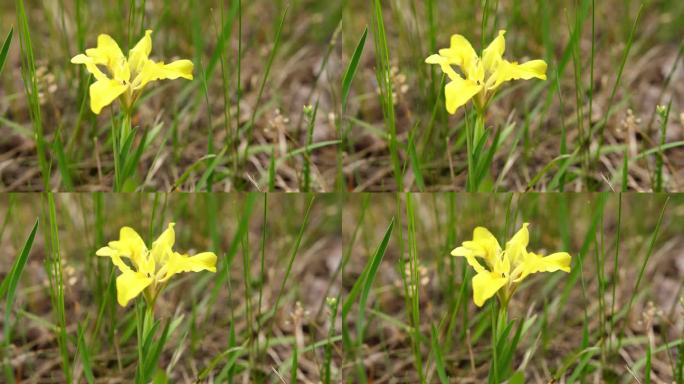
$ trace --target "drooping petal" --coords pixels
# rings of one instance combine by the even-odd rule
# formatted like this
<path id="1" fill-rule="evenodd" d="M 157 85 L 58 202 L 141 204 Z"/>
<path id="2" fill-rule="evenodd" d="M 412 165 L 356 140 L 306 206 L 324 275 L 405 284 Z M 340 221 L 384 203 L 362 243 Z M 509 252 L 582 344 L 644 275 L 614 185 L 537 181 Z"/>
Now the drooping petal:
<path id="1" fill-rule="evenodd" d="M 531 257 L 534 261 L 535 265 L 535 272 L 554 272 L 559 270 L 564 272 L 569 273 L 571 269 L 570 265 L 571 263 L 571 256 L 566 252 L 558 252 L 547 256 L 543 257 L 537 254 L 531 253 Z"/>
<path id="2" fill-rule="evenodd" d="M 136 297 L 148 286 L 152 283 L 152 278 L 140 272 L 129 271 L 124 273 L 117 277 L 116 282 L 118 303 L 122 306 L 126 306 L 128 302 Z"/>
<path id="3" fill-rule="evenodd" d="M 465 104 L 481 91 L 482 86 L 473 81 L 463 79 L 459 77 L 452 79 L 445 87 L 446 108 L 448 113 L 453 114 L 457 111 L 457 109 Z"/>
<path id="4" fill-rule="evenodd" d="M 193 256 L 182 255 L 174 251 L 171 257 L 170 257 L 165 266 L 166 270 L 166 274 L 160 281 L 165 281 L 175 274 L 185 272 L 197 272 L 205 270 L 212 272 L 216 272 L 216 266 L 217 256 L 212 252 L 203 252 Z"/>
<path id="5" fill-rule="evenodd" d="M 488 47 L 483 50 L 483 58 L 482 58 L 485 71 L 489 74 L 494 73 L 497 67 L 503 59 L 503 55 L 505 52 L 505 30 L 500 30 L 496 38 L 492 41 Z"/>
<path id="6" fill-rule="evenodd" d="M 451 35 L 450 43 L 450 47 L 446 49 L 442 49 L 439 51 L 440 55 L 449 59 L 451 63 L 459 66 L 464 73 L 469 77 L 468 71 L 472 68 L 472 63 L 477 60 L 477 54 L 468 40 L 464 36 L 457 34 Z"/>
<path id="7" fill-rule="evenodd" d="M 131 69 L 135 74 L 139 73 L 143 70 L 144 66 L 147 61 L 152 48 L 152 42 L 151 38 L 152 30 L 146 30 L 145 34 L 140 40 L 133 48 L 129 50 L 128 58 L 128 62 Z"/>
<path id="8" fill-rule="evenodd" d="M 129 227 L 123 227 L 120 229 L 119 240 L 109 242 L 110 247 L 118 251 L 121 256 L 130 258 L 139 272 L 147 273 L 154 270 L 154 264 L 150 264 L 147 247 L 145 243 L 135 230 Z"/>
<path id="9" fill-rule="evenodd" d="M 508 278 L 503 276 L 500 274 L 492 272 L 485 272 L 483 273 L 479 273 L 472 278 L 473 292 L 473 300 L 478 307 L 481 307 L 487 299 L 491 298 L 500 289 L 508 282 Z"/>
<path id="10" fill-rule="evenodd" d="M 546 80 L 547 63 L 543 60 L 533 60 L 520 64 L 503 60 L 498 67 L 495 74 L 496 81 L 493 88 L 496 88 L 505 82 L 519 79 L 528 80 L 533 78 L 537 78 L 542 80 Z"/>
<path id="11" fill-rule="evenodd" d="M 506 247 L 506 253 L 514 265 L 517 265 L 522 262 L 525 256 L 526 252 L 526 248 L 529 243 L 529 236 L 528 223 L 523 223 L 523 224 L 519 231 L 507 242 Z"/>
<path id="12" fill-rule="evenodd" d="M 462 77 L 455 72 L 451 65 L 450 60 L 446 57 L 442 56 L 438 54 L 434 54 L 425 59 L 426 64 L 435 64 L 440 65 L 440 67 L 450 80 L 462 79 Z"/>
<path id="13" fill-rule="evenodd" d="M 142 250 L 147 248 L 144 241 L 141 237 L 133 228 L 125 226 L 120 229 L 120 242 L 126 247 L 130 250 L 131 254 L 140 254 Z"/>
<path id="14" fill-rule="evenodd" d="M 157 63 L 151 60 L 147 60 L 142 70 L 136 79 L 134 79 L 133 86 L 135 90 L 141 89 L 149 82 L 158 80 L 184 78 L 190 80 L 194 79 L 192 73 L 194 65 L 190 60 L 178 60 L 169 64 Z"/>
<path id="15" fill-rule="evenodd" d="M 491 267 L 493 267 L 496 259 L 498 259 L 501 252 L 501 248 L 497 240 L 491 232 L 486 227 L 476 227 L 473 232 L 473 240 L 469 242 L 464 242 L 464 246 L 469 247 L 477 252 L 477 256 L 483 257 Z"/>
<path id="16" fill-rule="evenodd" d="M 175 222 L 169 222 L 167 227 L 162 233 L 153 243 L 153 245 L 165 245 L 171 248 L 175 245 L 175 230 L 174 232 Z"/>
<path id="17" fill-rule="evenodd" d="M 516 282 L 522 280 L 532 273 L 563 271 L 567 273 L 570 273 L 571 256 L 565 252 L 554 253 L 545 257 L 543 257 L 531 252 L 526 255 L 523 265 L 522 263 L 522 272 L 519 278 L 515 280 Z"/>
<path id="18" fill-rule="evenodd" d="M 130 79 L 130 69 L 127 61 L 116 41 L 110 36 L 106 34 L 102 34 L 98 36 L 97 47 L 95 48 L 86 49 L 86 55 L 92 58 L 95 64 L 106 66 L 109 71 L 112 78 L 121 82 L 128 82 Z"/>
<path id="19" fill-rule="evenodd" d="M 90 103 L 91 109 L 95 114 L 99 114 L 103 108 L 110 104 L 128 89 L 128 84 L 127 86 L 116 80 L 104 79 L 95 82 L 89 87 L 90 97 Z"/>
<path id="20" fill-rule="evenodd" d="M 168 224 L 167 228 L 153 243 L 151 253 L 151 258 L 157 262 L 162 264 L 166 263 L 167 259 L 171 256 L 172 250 L 175 243 L 175 233 L 174 229 L 175 223 L 172 222 Z"/>
<path id="21" fill-rule="evenodd" d="M 477 261 L 476 256 L 472 250 L 462 246 L 458 247 L 451 251 L 451 256 L 461 257 L 465 257 L 469 265 L 478 273 L 483 273 L 487 270 Z"/>
<path id="22" fill-rule="evenodd" d="M 131 268 L 122 261 L 120 252 L 116 249 L 109 247 L 102 247 L 96 251 L 96 255 L 99 256 L 110 257 L 113 263 L 122 273 L 131 272 Z"/>
<path id="23" fill-rule="evenodd" d="M 107 76 L 99 69 L 93 59 L 83 54 L 80 54 L 75 56 L 71 59 L 71 63 L 76 64 L 84 64 L 89 72 L 94 75 L 95 79 L 98 81 L 104 80 L 108 80 Z"/>
<path id="24" fill-rule="evenodd" d="M 99 34 L 97 41 L 97 47 L 95 48 L 86 49 L 86 55 L 94 59 L 97 64 L 102 64 L 109 67 L 112 67 L 114 63 L 117 63 L 124 59 L 124 55 L 116 42 L 112 37 L 106 34 Z"/>

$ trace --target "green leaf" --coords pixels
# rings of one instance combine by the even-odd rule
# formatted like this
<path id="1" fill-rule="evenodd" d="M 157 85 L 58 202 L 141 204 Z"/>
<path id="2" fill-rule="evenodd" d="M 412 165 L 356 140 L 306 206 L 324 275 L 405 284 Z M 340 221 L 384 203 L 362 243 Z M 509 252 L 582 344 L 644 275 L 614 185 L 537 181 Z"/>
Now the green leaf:
<path id="1" fill-rule="evenodd" d="M 1 74 L 7 57 L 13 34 L 13 27 L 11 27 L 9 32 L 4 42 L 1 50 L 0 51 L 0 72 Z"/>
<path id="2" fill-rule="evenodd" d="M 352 288 L 342 307 L 342 320 L 343 324 L 357 297 L 361 295 L 359 302 L 359 318 L 362 318 L 365 311 L 365 304 L 367 300 L 376 275 L 379 267 L 389 243 L 395 221 L 393 218 L 385 232 L 384 237 L 366 266 L 361 276 L 356 282 Z"/>
<path id="3" fill-rule="evenodd" d="M 0 285 L 0 297 L 6 297 L 6 303 L 3 327 L 3 347 L 8 348 L 11 341 L 11 331 L 12 327 L 10 321 L 10 316 L 14 302 L 14 298 L 19 279 L 26 265 L 31 248 L 34 241 L 38 225 L 38 220 L 36 220 L 32 229 L 19 255 L 13 264 L 8 275 Z M 9 365 L 5 365 L 5 375 L 9 383 L 13 381 L 14 376 Z"/>
<path id="4" fill-rule="evenodd" d="M 357 71 L 360 60 L 360 58 L 364 48 L 368 30 L 367 27 L 364 30 L 363 34 L 356 47 L 343 78 L 342 87 L 342 107 L 344 111 L 346 109 L 347 101 L 353 79 Z"/>
<path id="5" fill-rule="evenodd" d="M 525 382 L 525 377 L 522 371 L 516 371 L 511 377 L 508 382 L 510 384 L 524 384 Z"/>
<path id="6" fill-rule="evenodd" d="M 433 353 L 435 357 L 435 364 L 440 382 L 443 384 L 449 383 L 448 377 L 446 373 L 444 361 L 441 347 L 439 344 L 439 337 L 437 334 L 436 328 L 433 324 L 431 327 L 431 344 Z"/>

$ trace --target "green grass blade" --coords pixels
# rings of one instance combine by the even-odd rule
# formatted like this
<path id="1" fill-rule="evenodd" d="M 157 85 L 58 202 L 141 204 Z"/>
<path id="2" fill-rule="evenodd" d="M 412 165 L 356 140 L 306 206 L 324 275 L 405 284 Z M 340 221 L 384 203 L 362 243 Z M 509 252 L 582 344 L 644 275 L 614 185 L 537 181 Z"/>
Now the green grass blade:
<path id="1" fill-rule="evenodd" d="M 13 34 L 13 27 L 11 27 L 9 32 L 4 42 L 0 51 L 0 74 L 1 74 L 7 57 L 12 38 Z"/>
<path id="2" fill-rule="evenodd" d="M 0 297 L 5 298 L 6 300 L 3 328 L 3 346 L 6 354 L 11 342 L 11 333 L 12 327 L 10 321 L 10 316 L 18 283 L 22 273 L 27 263 L 29 254 L 31 250 L 34 241 L 38 226 L 37 218 L 32 229 L 23 246 L 18 256 L 14 262 L 10 270 L 9 275 L 5 278 L 0 286 Z M 9 383 L 14 383 L 14 374 L 13 376 L 11 365 L 4 365 L 5 376 Z"/>
<path id="3" fill-rule="evenodd" d="M 285 8 L 285 9 L 281 18 L 275 35 L 273 48 L 266 63 L 266 67 L 264 71 L 264 75 L 262 79 L 255 104 L 252 111 L 249 124 L 247 128 L 247 144 L 251 142 L 253 128 L 255 123 L 256 115 L 259 108 L 265 87 L 268 80 L 273 62 L 280 46 L 281 35 L 288 12 L 289 6 Z M 247 145 L 244 152 L 245 160 L 248 152 L 247 149 L 250 145 Z"/>
<path id="4" fill-rule="evenodd" d="M 268 179 L 268 191 L 270 192 L 274 192 L 276 187 L 276 163 L 275 150 L 275 146 L 273 146 L 271 150 L 271 154 L 269 162 Z"/>
<path id="5" fill-rule="evenodd" d="M 92 360 L 90 355 L 90 351 L 87 346 L 85 341 L 84 330 L 79 323 L 77 326 L 77 343 L 78 353 L 81 357 L 81 361 L 84 375 L 88 384 L 94 383 L 95 379 L 92 370 Z"/>
<path id="6" fill-rule="evenodd" d="M 596 161 L 600 155 L 603 142 L 603 134 L 609 118 L 618 87 L 621 81 L 625 66 L 631 50 L 638 25 L 645 5 L 642 3 L 639 8 L 638 13 L 634 21 L 633 25 L 626 43 L 626 45 L 620 64 L 615 82 L 613 85 L 604 115 L 603 122 L 599 129 L 598 136 L 598 150 L 597 148 L 594 161 Z"/>
<path id="7" fill-rule="evenodd" d="M 24 85 L 25 94 L 29 105 L 29 112 L 33 127 L 33 132 L 41 175 L 43 184 L 43 190 L 50 190 L 50 165 L 47 158 L 43 124 L 39 94 L 39 88 L 32 42 L 31 35 L 31 29 L 28 22 L 25 5 L 23 0 L 17 0 L 16 5 L 18 24 L 18 34 L 22 55 L 22 70 L 21 72 Z"/>
<path id="8" fill-rule="evenodd" d="M 285 274 L 281 283 L 280 288 L 272 310 L 274 314 L 278 309 L 280 301 L 284 292 L 285 285 L 288 279 L 296 256 L 300 247 L 304 232 L 308 225 L 309 217 L 313 205 L 315 200 L 315 195 L 312 195 L 305 213 L 304 218 L 299 230 L 297 237 L 293 246 L 291 250 L 287 268 Z"/>
<path id="9" fill-rule="evenodd" d="M 431 342 L 432 352 L 435 357 L 435 364 L 439 379 L 441 384 L 446 384 L 450 382 L 446 373 L 445 366 L 442 349 L 439 343 L 439 338 L 436 329 L 434 325 L 432 325 L 431 330 Z"/>
<path id="10" fill-rule="evenodd" d="M 660 233 L 660 229 L 665 212 L 668 205 L 669 199 L 669 195 L 662 208 L 657 222 L 654 230 L 651 237 L 646 255 L 641 266 L 632 294 L 630 295 L 630 299 L 628 303 L 626 313 L 630 313 L 631 308 L 633 304 L 634 299 L 638 292 L 639 287 L 642 280 L 647 265 L 650 258 L 653 253 L 658 236 Z M 624 328 L 624 322 L 623 325 Z"/>
<path id="11" fill-rule="evenodd" d="M 392 165 L 394 179 L 396 184 L 395 191 L 403 191 L 403 177 L 401 163 L 399 156 L 395 110 L 393 95 L 393 86 L 391 74 L 391 66 L 389 50 L 383 15 L 383 10 L 380 0 L 375 0 L 373 3 L 373 15 L 374 27 L 373 34 L 376 53 L 376 76 L 380 91 L 380 101 L 382 105 L 383 116 L 388 134 L 390 157 Z"/>
<path id="12" fill-rule="evenodd" d="M 360 296 L 359 305 L 360 317 L 363 317 L 363 312 L 365 312 L 365 306 L 376 275 L 380 264 L 383 258 L 389 242 L 395 222 L 393 218 L 386 230 L 382 240 L 373 255 L 364 269 L 362 275 L 353 286 L 348 295 L 342 307 L 342 319 L 343 324 L 358 296 Z"/>
<path id="13" fill-rule="evenodd" d="M 358 43 L 343 77 L 342 86 L 342 109 L 344 114 L 346 110 L 347 101 L 353 79 L 357 71 L 361 56 L 363 52 L 364 47 L 367 36 L 368 29 L 367 26 L 364 30 L 363 34 Z"/>
<path id="14" fill-rule="evenodd" d="M 65 191 L 70 192 L 74 190 L 74 185 L 69 166 L 59 134 L 57 134 L 52 146 L 57 158 L 57 165 L 59 169 L 62 183 Z"/>
<path id="15" fill-rule="evenodd" d="M 424 178 L 422 173 L 420 160 L 416 153 L 415 142 L 415 131 L 417 130 L 412 130 L 410 134 L 408 145 L 408 154 L 414 174 L 417 187 L 420 192 L 424 192 L 426 188 Z"/>

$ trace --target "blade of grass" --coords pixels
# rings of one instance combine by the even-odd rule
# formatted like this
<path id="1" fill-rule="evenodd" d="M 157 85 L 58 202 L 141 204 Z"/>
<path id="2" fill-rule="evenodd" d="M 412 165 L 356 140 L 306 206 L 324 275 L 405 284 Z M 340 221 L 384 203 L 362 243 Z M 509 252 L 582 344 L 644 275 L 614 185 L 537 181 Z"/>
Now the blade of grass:
<path id="1" fill-rule="evenodd" d="M 296 256 L 299 250 L 304 233 L 304 232 L 308 225 L 309 217 L 316 195 L 312 195 L 309 201 L 308 206 L 304 215 L 303 221 L 301 225 L 296 239 L 291 250 L 288 263 L 285 274 L 281 283 L 279 291 L 273 306 L 272 312 L 276 313 L 278 309 L 280 301 L 284 291 L 285 285 L 288 279 Z"/>
<path id="2" fill-rule="evenodd" d="M 672 105 L 672 101 L 670 101 L 666 108 L 657 107 L 661 120 L 660 145 L 661 149 L 665 144 L 667 132 L 667 126 Z M 656 158 L 655 182 L 655 186 L 653 188 L 654 192 L 663 192 L 663 171 L 664 155 L 662 150 L 660 150 Z"/>
<path id="3" fill-rule="evenodd" d="M 63 265 L 61 254 L 56 206 L 53 193 L 47 193 L 47 202 L 49 231 L 45 232 L 46 240 L 46 244 L 49 244 L 49 257 L 45 262 L 45 266 L 49 282 L 50 296 L 58 327 L 56 338 L 62 363 L 62 370 L 64 374 L 66 382 L 72 382 L 72 372 L 69 355 L 64 294 Z"/>
<path id="4" fill-rule="evenodd" d="M 369 28 L 365 27 L 362 36 L 358 42 L 355 49 L 350 61 L 345 72 L 343 76 L 342 87 L 342 108 L 343 114 L 346 113 L 347 102 L 349 94 L 351 89 L 351 85 L 355 75 L 358 69 L 360 58 L 363 52 L 364 47 L 367 36 L 368 29 Z"/>
<path id="5" fill-rule="evenodd" d="M 41 172 L 43 187 L 46 191 L 50 189 L 50 166 L 47 159 L 45 148 L 45 142 L 39 94 L 38 82 L 36 74 L 35 62 L 29 24 L 23 0 L 16 0 L 16 6 L 19 29 L 18 33 L 22 55 L 22 68 L 21 72 L 25 91 L 29 106 L 29 113 L 34 129 L 33 135 L 35 139 L 39 165 Z"/>
<path id="6" fill-rule="evenodd" d="M 274 44 L 266 63 L 266 66 L 264 72 L 264 76 L 262 77 L 256 101 L 252 111 L 247 129 L 247 144 L 244 151 L 242 162 L 246 161 L 248 151 L 247 149 L 252 138 L 252 133 L 255 122 L 257 112 L 259 108 L 265 87 L 268 80 L 273 62 L 280 46 L 281 35 L 289 9 L 289 4 L 283 12 L 274 39 Z"/>
<path id="7" fill-rule="evenodd" d="M 9 347 L 11 343 L 11 338 L 12 324 L 10 321 L 10 316 L 14 302 L 17 287 L 19 280 L 28 260 L 29 254 L 32 248 L 38 226 L 38 220 L 37 218 L 21 250 L 13 263 L 9 273 L 0 286 L 0 297 L 5 298 L 5 309 L 3 327 L 3 341 L 4 355 L 9 357 Z M 14 376 L 11 364 L 3 364 L 6 379 L 8 383 L 15 383 Z M 3 359 L 4 362 L 10 362 L 6 359 Z"/>
<path id="8" fill-rule="evenodd" d="M 432 352 L 435 357 L 435 364 L 439 379 L 441 384 L 446 384 L 450 382 L 446 373 L 444 360 L 442 351 L 436 329 L 434 325 L 432 325 L 431 330 L 431 344 Z"/>
<path id="9" fill-rule="evenodd" d="M 639 10 L 635 19 L 631 30 L 627 40 L 625 49 L 617 72 L 617 76 L 608 101 L 604 115 L 603 123 L 598 130 L 598 138 L 597 136 L 598 145 L 594 161 L 596 163 L 600 154 L 603 143 L 604 137 L 603 133 L 608 121 L 618 87 L 621 81 L 623 72 L 632 47 L 638 24 L 644 8 L 643 1 L 640 5 Z"/>
<path id="10" fill-rule="evenodd" d="M 77 326 L 77 352 L 81 357 L 81 361 L 85 377 L 88 384 L 94 383 L 95 379 L 92 371 L 91 356 L 91 352 L 87 345 L 86 345 L 83 327 L 79 323 Z"/>
<path id="11" fill-rule="evenodd" d="M 647 265 L 654 250 L 657 238 L 660 233 L 660 229 L 670 197 L 668 195 L 662 208 L 657 222 L 651 237 L 646 255 L 645 256 L 636 281 L 626 309 L 626 313 L 629 314 L 634 301 L 634 299 L 637 294 Z M 623 321 L 620 334 L 624 329 L 626 322 Z M 618 349 L 621 346 L 622 338 L 620 338 L 618 344 Z"/>
<path id="12" fill-rule="evenodd" d="M 343 304 L 341 313 L 342 327 L 342 337 L 345 348 L 349 353 L 353 353 L 353 345 L 349 331 L 347 318 L 355 302 L 359 297 L 357 320 L 356 318 L 357 336 L 356 350 L 360 348 L 363 341 L 366 305 L 370 292 L 381 262 L 383 258 L 389 242 L 395 222 L 394 217 L 386 230 L 382 240 L 373 255 L 369 260 L 362 273 L 353 286 Z M 367 381 L 364 371 L 360 365 L 358 371 L 360 381 L 365 383 Z"/>
<path id="13" fill-rule="evenodd" d="M 418 252 L 417 247 L 415 219 L 414 207 L 412 194 L 407 192 L 405 196 L 406 214 L 408 221 L 408 248 L 410 268 L 410 282 L 409 289 L 410 305 L 409 316 L 413 330 L 412 335 L 412 346 L 414 357 L 414 365 L 421 383 L 425 383 L 425 376 L 423 370 L 423 365 L 421 349 L 421 341 L 422 335 L 420 332 L 420 304 L 419 289 L 420 285 Z"/>
<path id="14" fill-rule="evenodd" d="M 12 38 L 13 34 L 13 27 L 11 27 L 9 32 L 0 50 L 0 74 L 1 74 L 7 57 Z"/>
<path id="15" fill-rule="evenodd" d="M 383 16 L 383 11 L 380 0 L 373 0 L 373 7 L 374 9 L 373 14 L 374 28 L 373 32 L 376 54 L 376 76 L 380 91 L 380 100 L 382 107 L 384 120 L 388 133 L 390 156 L 396 185 L 394 190 L 399 191 L 404 191 L 401 162 L 399 158 L 397 134 L 393 96 L 393 90 L 390 58 Z"/>

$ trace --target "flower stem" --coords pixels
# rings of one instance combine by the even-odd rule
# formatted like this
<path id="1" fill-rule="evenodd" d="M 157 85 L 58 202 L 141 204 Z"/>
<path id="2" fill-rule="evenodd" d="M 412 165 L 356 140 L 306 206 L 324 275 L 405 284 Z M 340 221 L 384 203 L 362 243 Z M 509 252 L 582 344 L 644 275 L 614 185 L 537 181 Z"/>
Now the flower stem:
<path id="1" fill-rule="evenodd" d="M 498 311 L 497 313 L 495 309 L 496 306 L 492 306 L 491 318 L 492 326 L 492 365 L 490 375 L 490 379 L 493 379 L 495 383 L 499 383 L 500 379 L 499 374 L 502 370 L 498 347 L 501 339 L 505 336 L 505 331 L 507 327 L 508 319 L 507 312 L 508 314 L 507 301 L 499 300 Z"/>
<path id="2" fill-rule="evenodd" d="M 122 192 L 127 177 L 123 172 L 126 162 L 126 152 L 123 148 L 128 140 L 132 131 L 131 118 L 131 112 L 128 108 L 124 108 L 123 113 L 123 117 L 119 125 L 113 122 L 112 126 L 114 131 L 112 135 L 115 174 L 114 187 L 114 192 Z"/>
<path id="3" fill-rule="evenodd" d="M 482 179 L 476 172 L 479 165 L 481 151 L 478 150 L 480 142 L 483 139 L 485 130 L 485 111 L 479 107 L 475 108 L 476 114 L 475 125 L 472 127 L 466 123 L 466 127 L 468 162 L 467 192 L 478 192 Z"/>

